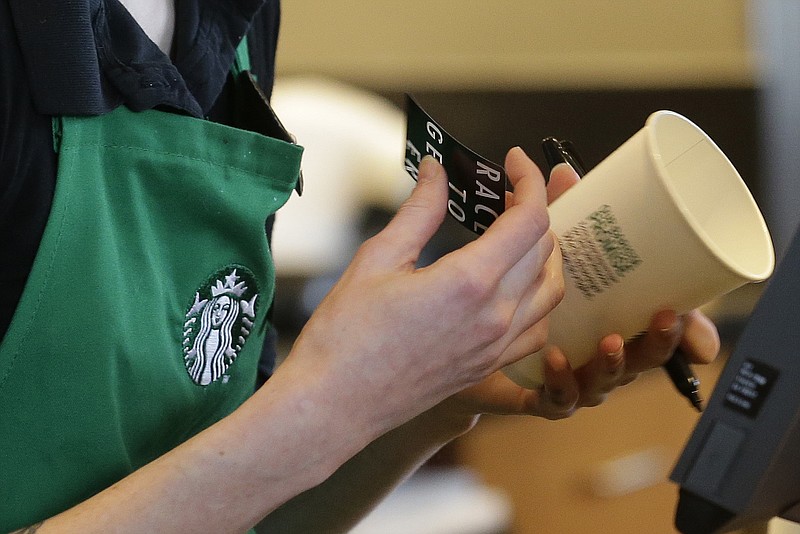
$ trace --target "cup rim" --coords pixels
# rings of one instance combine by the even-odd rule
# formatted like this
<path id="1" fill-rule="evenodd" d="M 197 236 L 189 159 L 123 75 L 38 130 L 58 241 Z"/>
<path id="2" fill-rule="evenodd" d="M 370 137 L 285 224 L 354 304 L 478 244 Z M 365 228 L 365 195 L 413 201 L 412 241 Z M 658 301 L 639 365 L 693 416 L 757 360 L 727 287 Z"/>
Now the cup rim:
<path id="1" fill-rule="evenodd" d="M 715 256 L 724 260 L 725 265 L 737 275 L 751 282 L 757 282 L 765 280 L 772 274 L 775 266 L 775 254 L 772 239 L 764 218 L 749 189 L 735 167 L 729 159 L 708 134 L 688 118 L 678 113 L 668 110 L 659 110 L 649 115 L 645 124 L 647 135 L 648 148 L 652 155 L 659 179 L 676 205 L 682 210 L 685 219 L 703 243 Z M 656 122 L 667 116 L 679 119 L 691 127 L 711 145 L 722 159 L 730 168 L 738 180 L 739 191 L 742 195 L 751 211 L 751 216 L 759 223 L 764 243 L 762 249 L 766 254 L 764 268 L 759 272 L 754 272 L 745 268 L 740 262 L 736 261 L 712 239 L 691 210 L 682 208 L 685 204 L 673 183 L 668 179 L 669 175 L 664 161 L 660 156 L 658 145 Z"/>

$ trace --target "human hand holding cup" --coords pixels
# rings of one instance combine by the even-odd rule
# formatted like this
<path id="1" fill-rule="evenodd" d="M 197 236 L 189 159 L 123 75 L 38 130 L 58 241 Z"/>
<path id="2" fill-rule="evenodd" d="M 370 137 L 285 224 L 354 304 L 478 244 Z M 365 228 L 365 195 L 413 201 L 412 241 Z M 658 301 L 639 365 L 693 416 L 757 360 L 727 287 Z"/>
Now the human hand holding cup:
<path id="1" fill-rule="evenodd" d="M 564 260 L 565 298 L 551 314 L 548 344 L 558 346 L 576 369 L 594 357 L 599 339 L 612 332 L 630 338 L 646 328 L 653 313 L 668 308 L 682 314 L 749 283 L 768 279 L 774 267 L 774 250 L 764 219 L 742 178 L 718 146 L 691 121 L 673 112 L 661 111 L 651 114 L 644 127 L 549 206 L 551 227 L 559 239 Z M 541 351 L 503 369 L 506 374 L 522 387 L 535 388 L 543 383 Z"/>

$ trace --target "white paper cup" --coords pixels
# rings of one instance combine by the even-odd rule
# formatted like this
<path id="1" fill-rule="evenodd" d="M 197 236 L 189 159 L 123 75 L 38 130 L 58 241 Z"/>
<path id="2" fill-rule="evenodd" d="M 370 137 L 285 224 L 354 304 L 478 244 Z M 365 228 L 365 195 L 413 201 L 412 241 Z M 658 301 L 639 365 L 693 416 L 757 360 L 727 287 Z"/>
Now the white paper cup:
<path id="1" fill-rule="evenodd" d="M 653 113 L 641 129 L 549 207 L 552 228 L 559 238 L 564 260 L 565 298 L 551 314 L 548 343 L 560 347 L 575 369 L 594 357 L 600 338 L 614 332 L 628 338 L 646 329 L 653 314 L 666 307 L 682 314 L 747 283 L 765 280 L 772 273 L 775 261 L 773 246 L 765 221 L 743 180 L 725 155 L 707 135 L 686 118 L 668 110 Z M 506 374 L 521 386 L 536 387 L 542 384 L 541 351 L 505 368 Z"/>

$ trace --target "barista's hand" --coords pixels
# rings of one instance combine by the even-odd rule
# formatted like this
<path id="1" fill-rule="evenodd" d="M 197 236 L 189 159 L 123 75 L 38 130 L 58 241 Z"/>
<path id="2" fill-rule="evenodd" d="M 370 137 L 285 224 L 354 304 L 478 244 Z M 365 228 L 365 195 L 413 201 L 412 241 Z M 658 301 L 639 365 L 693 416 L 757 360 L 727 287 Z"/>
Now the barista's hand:
<path id="1" fill-rule="evenodd" d="M 602 402 L 607 394 L 616 387 L 630 382 L 643 371 L 660 366 L 666 362 L 677 347 L 681 348 L 691 363 L 707 364 L 713 361 L 720 349 L 720 342 L 718 332 L 713 322 L 699 310 L 694 310 L 679 318 L 672 310 L 663 310 L 653 316 L 646 334 L 626 344 L 619 334 L 608 335 L 599 343 L 597 357 L 576 371 L 581 392 L 577 406 L 593 406 Z M 549 204 L 580 180 L 571 167 L 564 164 L 554 167 L 547 188 Z"/>
<path id="2" fill-rule="evenodd" d="M 282 383 L 307 383 L 313 388 L 323 387 L 339 411 L 353 414 L 347 422 L 376 427 L 380 433 L 415 416 L 462 389 L 477 384 L 497 370 L 542 347 L 546 339 L 546 317 L 563 295 L 562 264 L 555 237 L 549 229 L 544 180 L 537 166 L 518 148 L 510 150 L 504 166 L 515 191 L 505 211 L 481 237 L 423 269 L 415 266 L 420 253 L 447 214 L 448 186 L 443 167 L 430 159 L 423 160 L 416 189 L 387 227 L 360 248 L 352 263 L 307 323 L 286 361 L 271 380 L 273 389 Z"/>
<path id="3" fill-rule="evenodd" d="M 653 316 L 646 334 L 626 344 L 619 334 L 611 334 L 600 340 L 595 358 L 576 370 L 572 370 L 565 356 L 557 348 L 549 348 L 545 358 L 545 386 L 537 391 L 522 389 L 500 372 L 494 374 L 482 383 L 463 391 L 446 401 L 445 406 L 464 413 L 526 414 L 553 419 L 568 417 L 578 408 L 599 405 L 612 390 L 633 380 L 643 371 L 659 366 L 666 362 L 679 345 L 691 363 L 706 364 L 714 360 L 720 348 L 718 332 L 713 323 L 700 310 L 694 310 L 679 318 L 672 310 L 663 310 Z M 547 190 L 549 203 L 580 180 L 572 168 L 565 164 L 553 168 Z"/>

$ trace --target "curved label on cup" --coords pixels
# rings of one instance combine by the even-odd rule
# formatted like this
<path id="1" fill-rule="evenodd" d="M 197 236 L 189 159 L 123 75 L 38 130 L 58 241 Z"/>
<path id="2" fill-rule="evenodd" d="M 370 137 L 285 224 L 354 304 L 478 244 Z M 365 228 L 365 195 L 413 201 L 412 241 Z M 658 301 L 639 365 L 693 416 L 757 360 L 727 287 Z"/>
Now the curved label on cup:
<path id="1" fill-rule="evenodd" d="M 456 140 L 432 119 L 410 96 L 406 94 L 407 122 L 406 150 L 404 166 L 406 171 L 416 180 L 421 159 L 426 155 L 431 155 L 443 165 L 448 175 L 449 189 L 448 211 L 460 224 L 479 235 L 505 210 L 506 175 L 503 167 L 481 156 Z"/>
<path id="2" fill-rule="evenodd" d="M 642 260 L 625 237 L 609 205 L 603 205 L 585 219 L 563 234 L 559 239 L 566 271 L 585 298 L 590 299 L 604 291 L 638 266 Z"/>

